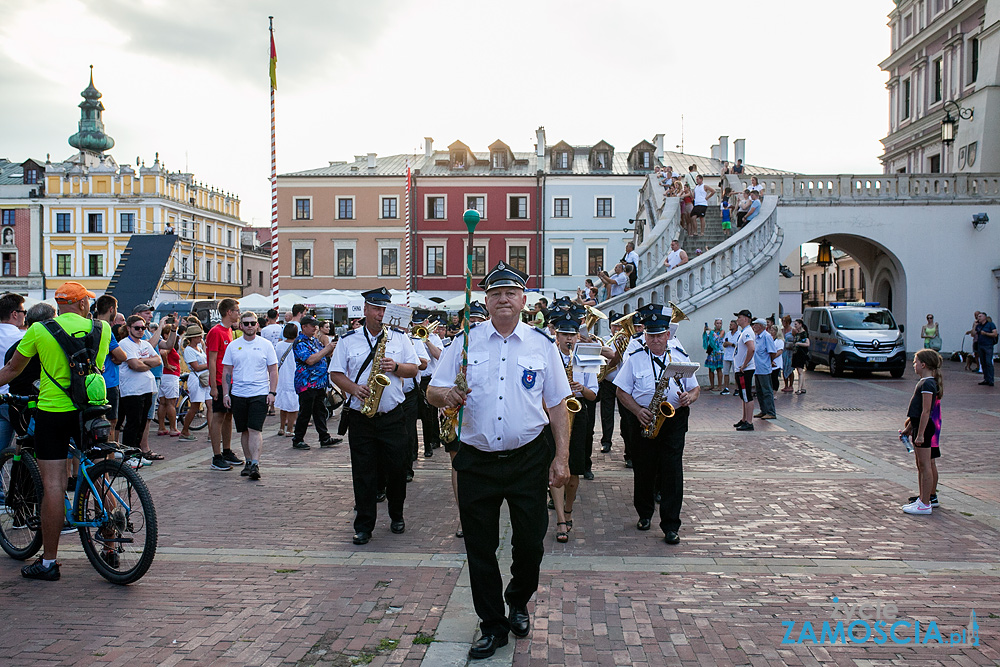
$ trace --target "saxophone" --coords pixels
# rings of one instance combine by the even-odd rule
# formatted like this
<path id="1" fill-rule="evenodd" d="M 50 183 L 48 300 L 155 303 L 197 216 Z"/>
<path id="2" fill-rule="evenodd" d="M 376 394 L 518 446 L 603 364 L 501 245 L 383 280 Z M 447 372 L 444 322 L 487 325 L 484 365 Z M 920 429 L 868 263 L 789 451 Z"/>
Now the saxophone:
<path id="1" fill-rule="evenodd" d="M 674 416 L 675 410 L 673 406 L 667 401 L 663 400 L 664 394 L 668 387 L 671 377 L 664 372 L 657 384 L 652 398 L 646 409 L 654 413 L 655 417 L 653 421 L 648 425 L 643 427 L 641 433 L 644 438 L 651 439 L 656 438 L 665 420 Z M 668 352 L 668 359 L 672 359 Z"/>
<path id="2" fill-rule="evenodd" d="M 582 403 L 572 395 L 566 401 L 567 409 L 569 413 L 568 426 L 568 430 L 570 435 L 572 434 L 573 424 L 576 414 L 582 410 Z M 572 354 L 571 352 L 569 360 L 565 366 L 565 370 L 567 379 L 571 384 L 573 381 Z"/>
<path id="3" fill-rule="evenodd" d="M 367 417 L 372 418 L 377 412 L 384 389 L 390 385 L 390 378 L 378 370 L 381 366 L 389 333 L 388 328 L 383 324 L 380 339 L 376 346 L 367 385 L 370 393 L 363 403 L 360 412 Z"/>

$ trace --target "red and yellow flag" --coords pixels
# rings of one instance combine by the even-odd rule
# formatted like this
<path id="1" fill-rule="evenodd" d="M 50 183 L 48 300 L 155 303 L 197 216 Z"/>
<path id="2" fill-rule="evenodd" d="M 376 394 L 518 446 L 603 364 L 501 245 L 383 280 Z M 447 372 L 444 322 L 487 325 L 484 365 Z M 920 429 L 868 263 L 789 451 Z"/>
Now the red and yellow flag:
<path id="1" fill-rule="evenodd" d="M 273 31 L 270 36 L 270 60 L 269 65 L 270 85 L 273 90 L 277 90 L 276 77 L 276 69 L 277 59 L 276 50 L 273 37 Z"/>

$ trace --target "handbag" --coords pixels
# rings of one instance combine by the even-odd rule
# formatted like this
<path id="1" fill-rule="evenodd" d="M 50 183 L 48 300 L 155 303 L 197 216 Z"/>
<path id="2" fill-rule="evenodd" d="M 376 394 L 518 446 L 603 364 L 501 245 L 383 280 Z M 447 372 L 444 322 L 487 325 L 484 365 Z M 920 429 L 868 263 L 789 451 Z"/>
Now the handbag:
<path id="1" fill-rule="evenodd" d="M 205 388 L 209 387 L 209 378 L 207 370 L 199 374 L 198 373 L 199 386 Z"/>

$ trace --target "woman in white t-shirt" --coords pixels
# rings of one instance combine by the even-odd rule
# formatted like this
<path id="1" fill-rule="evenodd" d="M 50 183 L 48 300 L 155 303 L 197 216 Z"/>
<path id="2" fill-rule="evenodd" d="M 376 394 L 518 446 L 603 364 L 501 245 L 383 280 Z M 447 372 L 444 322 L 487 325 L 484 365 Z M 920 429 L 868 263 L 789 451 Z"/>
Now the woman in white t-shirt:
<path id="1" fill-rule="evenodd" d="M 199 325 L 189 325 L 183 336 L 183 357 L 190 370 L 187 382 L 187 389 L 189 400 L 188 410 L 182 425 L 180 440 L 187 441 L 196 441 L 198 438 L 190 433 L 190 425 L 197 414 L 203 409 L 203 405 L 209 396 L 209 388 L 201 384 L 201 377 L 207 377 L 208 372 L 207 355 L 203 348 L 203 339 L 204 333 Z M 210 410 L 207 417 L 211 418 Z"/>
<path id="2" fill-rule="evenodd" d="M 275 399 L 275 408 L 279 410 L 279 436 L 292 436 L 299 409 L 298 397 L 294 385 L 294 376 L 296 368 L 294 353 L 291 349 L 299 333 L 298 328 L 293 324 L 286 324 L 282 333 L 284 339 L 275 345 L 275 350 L 278 361 L 278 378 L 277 393 Z"/>
<path id="3" fill-rule="evenodd" d="M 128 336 L 120 341 L 119 346 L 126 352 L 126 362 L 120 366 L 119 401 L 119 412 L 125 423 L 123 429 L 123 445 L 128 449 L 139 449 L 146 424 L 153 397 L 157 390 L 156 382 L 151 369 L 162 364 L 161 355 L 146 341 L 142 340 L 146 327 L 145 321 L 138 314 L 127 318 L 126 325 Z M 162 460 L 163 456 L 147 450 L 142 455 L 147 461 Z"/>

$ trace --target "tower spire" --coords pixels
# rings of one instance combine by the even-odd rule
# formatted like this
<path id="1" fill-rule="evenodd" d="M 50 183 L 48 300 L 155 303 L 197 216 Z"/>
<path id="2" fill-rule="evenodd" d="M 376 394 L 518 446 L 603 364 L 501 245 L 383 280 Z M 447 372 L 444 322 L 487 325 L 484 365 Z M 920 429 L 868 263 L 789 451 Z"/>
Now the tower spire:
<path id="1" fill-rule="evenodd" d="M 102 114 L 105 108 L 100 99 L 103 95 L 95 88 L 93 80 L 93 65 L 90 65 L 90 79 L 88 87 L 80 93 L 84 100 L 79 105 L 81 112 L 81 116 L 78 126 L 78 132 L 70 137 L 68 141 L 71 146 L 80 150 L 95 153 L 101 153 L 112 148 L 114 144 L 113 138 L 106 134 Z"/>

